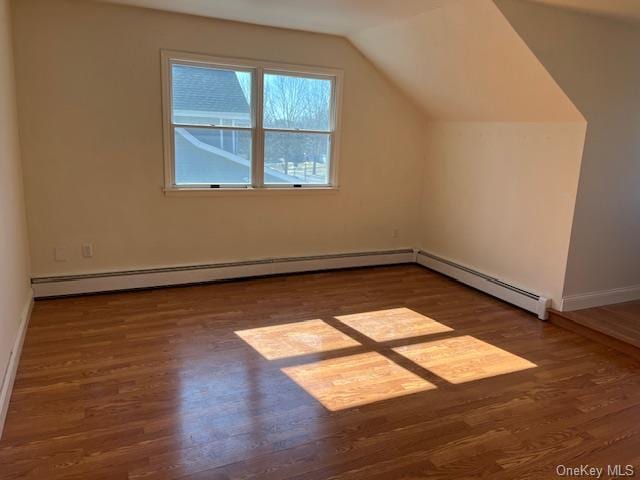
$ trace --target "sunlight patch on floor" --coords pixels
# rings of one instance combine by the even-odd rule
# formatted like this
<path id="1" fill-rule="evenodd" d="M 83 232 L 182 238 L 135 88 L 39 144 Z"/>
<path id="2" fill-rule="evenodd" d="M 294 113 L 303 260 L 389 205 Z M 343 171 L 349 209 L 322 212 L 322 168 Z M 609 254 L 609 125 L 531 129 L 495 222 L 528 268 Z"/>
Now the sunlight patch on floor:
<path id="1" fill-rule="evenodd" d="M 321 320 L 306 321 L 265 327 L 239 331 L 235 333 L 268 360 L 272 360 L 335 350 L 352 347 L 360 346 L 360 343 Z"/>
<path id="2" fill-rule="evenodd" d="M 381 342 L 453 331 L 453 329 L 417 312 L 407 308 L 397 308 L 334 317 L 341 322 L 377 342 Z"/>
<path id="3" fill-rule="evenodd" d="M 436 388 L 436 386 L 403 368 L 379 353 L 371 352 L 327 360 L 281 369 L 285 374 L 328 409 L 333 411 L 360 406 L 387 399 L 403 396 Z"/>
<path id="4" fill-rule="evenodd" d="M 535 364 L 523 358 L 471 336 L 457 336 L 453 329 L 408 308 L 396 308 L 335 317 L 340 322 L 373 340 L 364 342 L 368 352 L 306 363 L 301 363 L 280 370 L 329 410 L 333 411 L 360 406 L 415 393 L 436 389 L 431 377 L 411 372 L 393 361 L 388 355 L 392 351 L 450 384 L 459 384 L 534 368 Z M 235 333 L 268 360 L 273 360 L 339 350 L 364 345 L 320 319 L 311 320 L 239 331 Z M 386 341 L 418 337 L 438 333 L 450 334 L 444 338 L 392 348 L 385 345 Z"/>
<path id="5" fill-rule="evenodd" d="M 394 348 L 394 351 L 454 385 L 462 383 L 519 371 L 536 367 L 537 365 L 527 360 L 471 336 L 461 336 L 446 339 Z"/>

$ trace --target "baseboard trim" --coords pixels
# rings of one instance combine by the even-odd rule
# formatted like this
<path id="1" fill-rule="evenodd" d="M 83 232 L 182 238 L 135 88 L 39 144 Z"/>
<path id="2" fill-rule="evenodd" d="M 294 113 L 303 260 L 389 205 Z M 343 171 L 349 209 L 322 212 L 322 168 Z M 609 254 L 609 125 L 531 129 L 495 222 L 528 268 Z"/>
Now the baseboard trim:
<path id="1" fill-rule="evenodd" d="M 471 268 L 420 250 L 416 258 L 417 263 L 454 279 L 481 291 L 536 314 L 542 320 L 548 319 L 547 312 L 550 305 L 550 299 L 531 292 L 521 287 L 515 286 Z"/>
<path id="2" fill-rule="evenodd" d="M 559 311 L 571 311 L 636 300 L 640 299 L 640 285 L 625 287 L 615 289 L 599 291 L 567 296 L 562 298 Z"/>
<path id="3" fill-rule="evenodd" d="M 151 288 L 155 287 L 205 283 L 235 279 L 305 272 L 361 267 L 390 265 L 416 262 L 414 249 L 394 250 L 335 254 L 304 257 L 295 257 L 264 259 L 252 261 L 172 267 L 78 275 L 34 278 L 32 281 L 35 298 L 55 297 L 93 293 Z"/>
<path id="4" fill-rule="evenodd" d="M 536 314 L 540 319 L 546 319 L 546 312 L 549 305 L 549 299 L 516 286 L 510 285 L 498 279 L 426 252 L 411 249 L 347 253 L 300 257 L 273 258 L 249 261 L 199 265 L 177 266 L 148 269 L 63 276 L 32 278 L 34 293 L 36 299 L 117 291 L 121 291 L 214 282 L 219 281 L 296 273 L 414 263 L 446 275 L 481 291 Z"/>
<path id="5" fill-rule="evenodd" d="M 26 303 L 21 312 L 19 328 L 10 354 L 8 365 L 6 369 L 0 390 L 0 438 L 1 440 L 8 410 L 16 374 L 18 367 L 22 349 L 33 307 L 34 301 L 33 291 L 31 291 Z"/>

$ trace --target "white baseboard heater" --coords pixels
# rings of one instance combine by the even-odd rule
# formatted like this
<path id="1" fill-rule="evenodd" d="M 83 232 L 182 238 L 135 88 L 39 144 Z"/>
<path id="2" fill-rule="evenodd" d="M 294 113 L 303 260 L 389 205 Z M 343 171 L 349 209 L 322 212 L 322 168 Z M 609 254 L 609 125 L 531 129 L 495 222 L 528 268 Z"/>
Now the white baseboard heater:
<path id="1" fill-rule="evenodd" d="M 541 319 L 547 319 L 547 310 L 550 304 L 549 299 L 504 282 L 467 267 L 422 251 L 417 252 L 412 249 L 349 253 L 287 258 L 277 258 L 249 261 L 172 267 L 66 276 L 44 277 L 32 279 L 34 293 L 36 298 L 44 298 L 104 292 L 131 290 L 167 286 L 182 285 L 292 273 L 318 271 L 360 267 L 416 263 L 448 276 L 477 289 L 536 314 Z"/>
<path id="2" fill-rule="evenodd" d="M 465 266 L 423 251 L 417 251 L 416 263 L 453 278 L 463 283 L 531 312 L 535 313 L 540 319 L 544 320 L 548 319 L 548 309 L 550 305 L 550 299 L 509 284 Z"/>
<path id="3" fill-rule="evenodd" d="M 131 290 L 167 286 L 203 283 L 233 279 L 247 278 L 292 273 L 409 263 L 415 263 L 415 251 L 411 248 L 397 250 L 364 252 L 297 257 L 263 259 L 259 260 L 200 265 L 183 266 L 79 275 L 32 278 L 32 285 L 36 298 L 43 298 L 114 291 Z"/>

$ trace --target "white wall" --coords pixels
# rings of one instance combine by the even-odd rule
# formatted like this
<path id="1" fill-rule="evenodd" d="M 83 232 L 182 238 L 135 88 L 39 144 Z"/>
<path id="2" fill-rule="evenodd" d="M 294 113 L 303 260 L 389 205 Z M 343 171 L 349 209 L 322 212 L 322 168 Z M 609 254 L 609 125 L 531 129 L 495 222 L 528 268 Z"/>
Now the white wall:
<path id="1" fill-rule="evenodd" d="M 640 173 L 640 96 L 638 92 L 640 81 L 640 29 L 638 25 L 546 6 L 511 0 L 496 0 L 498 5 L 533 51 L 584 115 L 589 124 L 584 151 L 564 291 L 564 297 L 579 296 L 596 292 L 606 292 L 595 300 L 610 303 L 620 297 L 607 296 L 606 291 L 630 287 L 630 294 L 640 298 Z"/>
<path id="2" fill-rule="evenodd" d="M 422 204 L 420 246 L 424 250 L 474 268 L 483 272 L 553 299 L 556 307 L 561 298 L 585 128 L 582 123 L 539 123 L 441 122 L 430 124 L 427 130 L 427 165 L 424 176 Z"/>
<path id="3" fill-rule="evenodd" d="M 20 119 L 34 276 L 41 276 L 283 256 L 413 247 L 417 231 L 413 216 L 418 209 L 423 152 L 422 141 L 424 122 L 422 113 L 344 38 L 248 25 L 130 7 L 73 0 L 21 0 L 15 4 Z M 166 197 L 161 190 L 163 182 L 160 52 L 160 48 L 227 56 L 244 57 L 339 68 L 345 71 L 340 192 L 287 195 L 192 197 Z M 95 242 L 95 258 L 85 260 L 81 255 L 81 243 Z M 69 261 L 55 262 L 54 247 L 65 247 L 69 253 Z"/>
<path id="4" fill-rule="evenodd" d="M 349 38 L 416 101 L 431 119 L 425 131 L 427 143 L 421 207 L 418 219 L 420 230 L 418 245 L 426 251 L 458 262 L 526 289 L 551 297 L 557 307 L 562 296 L 572 219 L 586 125 L 582 115 L 491 0 L 455 0 L 418 15 L 368 29 Z"/>
<path id="5" fill-rule="evenodd" d="M 637 175 L 634 94 L 636 83 L 635 32 L 612 21 L 591 18 L 578 22 L 574 13 L 562 21 L 537 15 L 551 9 L 502 0 L 500 9 L 490 0 L 457 0 L 420 14 L 358 33 L 350 40 L 375 61 L 383 74 L 343 38 L 76 0 L 22 0 L 15 3 L 20 119 L 34 276 L 44 276 L 295 255 L 305 255 L 418 246 L 523 287 L 552 296 L 556 302 L 571 293 L 640 283 L 636 242 L 640 227 L 635 215 L 638 198 L 632 185 Z M 159 52 L 161 48 L 341 68 L 345 73 L 340 192 L 258 196 L 168 197 L 163 195 L 162 132 Z M 590 122 L 575 219 L 573 215 L 586 129 L 584 114 Z M 81 258 L 81 243 L 95 243 L 95 258 Z M 69 261 L 55 262 L 54 247 L 66 248 Z M 504 1 L 515 11 L 504 17 Z M 45 71 L 48 88 L 41 87 Z"/>
<path id="6" fill-rule="evenodd" d="M 0 0 L 0 379 L 4 378 L 12 348 L 15 341 L 22 315 L 30 299 L 29 263 L 28 246 L 18 139 L 10 17 L 9 0 Z M 0 415 L 0 431 L 3 420 Z"/>

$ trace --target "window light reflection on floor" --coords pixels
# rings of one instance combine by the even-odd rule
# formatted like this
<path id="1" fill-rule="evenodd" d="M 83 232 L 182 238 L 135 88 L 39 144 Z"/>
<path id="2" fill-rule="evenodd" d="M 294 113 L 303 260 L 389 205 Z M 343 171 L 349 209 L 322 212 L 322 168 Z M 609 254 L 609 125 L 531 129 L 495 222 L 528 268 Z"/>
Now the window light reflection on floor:
<path id="1" fill-rule="evenodd" d="M 421 376 L 402 367 L 389 358 L 386 352 L 394 352 L 451 384 L 459 384 L 534 368 L 537 364 L 469 335 L 457 336 L 453 329 L 406 307 L 334 317 L 346 325 L 373 340 L 365 342 L 368 352 L 294 365 L 281 369 L 287 376 L 330 411 L 352 408 L 384 400 L 436 389 L 436 385 Z M 311 320 L 239 331 L 235 333 L 268 360 L 272 360 L 363 346 L 359 342 L 321 320 Z M 450 333 L 446 338 L 391 348 L 381 342 L 422 336 L 436 333 Z"/>
<path id="2" fill-rule="evenodd" d="M 399 347 L 392 350 L 426 369 L 450 383 L 457 384 L 533 368 L 537 365 L 525 359 L 471 336 L 462 336 Z"/>
<path id="3" fill-rule="evenodd" d="M 341 322 L 375 341 L 381 342 L 453 331 L 453 329 L 408 308 L 397 308 L 334 317 Z"/>
<path id="4" fill-rule="evenodd" d="M 434 389 L 436 386 L 403 368 L 381 354 L 374 352 L 342 357 L 281 369 L 284 373 L 329 410 L 333 411 L 365 405 L 379 401 Z"/>
<path id="5" fill-rule="evenodd" d="M 245 330 L 234 332 L 268 360 L 273 360 L 346 348 L 360 346 L 360 343 L 321 320 L 312 320 Z"/>

